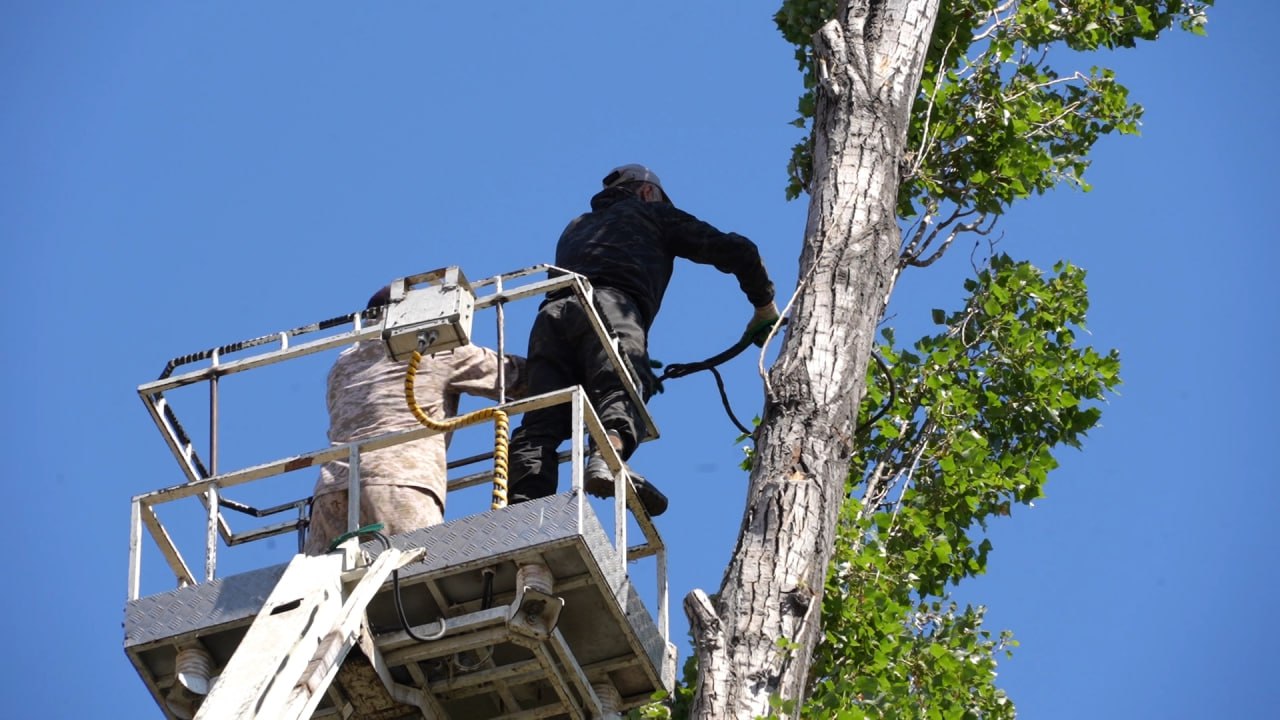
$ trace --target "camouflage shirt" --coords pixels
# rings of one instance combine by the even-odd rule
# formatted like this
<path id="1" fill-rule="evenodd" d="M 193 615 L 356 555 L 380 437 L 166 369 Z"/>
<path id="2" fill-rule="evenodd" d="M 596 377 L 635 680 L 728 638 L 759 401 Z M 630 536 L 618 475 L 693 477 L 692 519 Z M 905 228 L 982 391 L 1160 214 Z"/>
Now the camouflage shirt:
<path id="1" fill-rule="evenodd" d="M 328 374 L 327 403 L 330 418 L 329 441 L 335 445 L 421 426 L 407 406 L 404 390 L 407 363 L 393 361 L 380 341 L 362 341 L 343 351 Z M 429 417 L 440 419 L 457 414 L 461 393 L 498 399 L 498 356 L 494 351 L 469 344 L 423 358 L 415 380 L 415 398 Z M 389 485 L 419 487 L 432 492 L 444 504 L 446 489 L 446 450 L 450 437 L 445 433 L 369 452 L 360 455 L 360 476 L 363 485 Z M 348 462 L 344 460 L 324 464 L 314 492 L 315 496 L 347 490 Z M 526 381 L 523 357 L 506 356 L 505 380 L 509 396 L 521 396 Z"/>

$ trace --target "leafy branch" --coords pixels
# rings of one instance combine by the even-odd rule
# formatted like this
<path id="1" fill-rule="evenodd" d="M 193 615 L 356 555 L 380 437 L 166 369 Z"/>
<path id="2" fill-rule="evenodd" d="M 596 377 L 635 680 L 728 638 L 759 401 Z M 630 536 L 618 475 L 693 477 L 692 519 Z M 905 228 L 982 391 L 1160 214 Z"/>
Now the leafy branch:
<path id="1" fill-rule="evenodd" d="M 903 164 L 897 214 L 904 220 L 921 219 L 926 226 L 937 216 L 978 216 L 978 221 L 954 225 L 929 258 L 919 246 L 904 255 L 904 266 L 925 266 L 940 257 L 959 233 L 990 231 L 996 219 L 1014 202 L 1065 183 L 1088 191 L 1084 177 L 1091 149 L 1105 134 L 1136 134 L 1143 111 L 1109 70 L 1096 68 L 1059 73 L 1048 62 L 1060 50 L 1087 51 L 1133 47 L 1175 26 L 1203 35 L 1206 10 L 1213 0 L 954 0 L 942 3 L 908 134 L 909 153 Z M 774 19 L 784 37 L 796 46 L 795 58 L 803 73 L 804 91 L 799 100 L 796 127 L 811 129 L 819 69 L 814 58 L 814 34 L 846 4 L 835 0 L 785 0 Z M 812 161 L 811 136 L 807 133 L 794 148 L 788 166 L 787 196 L 792 199 L 809 190 Z"/>
<path id="2" fill-rule="evenodd" d="M 982 627 L 984 607 L 959 607 L 946 588 L 983 572 L 992 546 L 983 536 L 990 518 L 1010 515 L 1015 504 L 1031 505 L 1041 494 L 1058 447 L 1076 447 L 1100 418 L 1099 405 L 1119 382 L 1119 356 L 1075 344 L 1088 307 L 1083 270 L 1061 262 L 1047 275 L 1030 264 L 999 255 L 965 286 L 970 295 L 959 311 L 933 313 L 941 331 L 917 341 L 910 349 L 895 347 L 893 330 L 886 328 L 880 352 L 889 363 L 897 390 L 892 409 L 876 422 L 851 467 L 849 489 L 823 599 L 824 635 L 812 665 L 805 717 L 1014 717 L 1013 703 L 994 685 L 996 658 L 1016 645 L 1008 633 L 991 634 Z M 888 400 L 888 382 L 871 373 L 862 411 L 868 414 Z"/>

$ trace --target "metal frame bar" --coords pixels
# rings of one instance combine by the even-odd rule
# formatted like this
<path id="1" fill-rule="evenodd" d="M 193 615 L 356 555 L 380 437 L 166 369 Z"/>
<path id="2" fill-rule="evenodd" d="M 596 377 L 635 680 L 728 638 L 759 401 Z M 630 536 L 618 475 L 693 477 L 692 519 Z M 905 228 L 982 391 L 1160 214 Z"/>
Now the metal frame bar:
<path id="1" fill-rule="evenodd" d="M 506 388 L 505 367 L 506 363 L 505 342 L 505 318 L 504 305 L 506 301 L 503 297 L 502 276 L 497 276 L 494 285 L 495 290 L 494 294 L 498 298 L 494 303 L 496 318 L 496 329 L 497 345 L 496 350 L 498 361 L 498 389 L 499 395 L 498 400 L 499 404 L 506 403 Z"/>
<path id="2" fill-rule="evenodd" d="M 142 524 L 141 503 L 135 500 L 131 502 L 130 523 L 130 551 L 128 562 L 127 596 L 130 601 L 139 597 L 140 590 L 141 562 L 141 553 L 133 551 L 140 546 L 142 533 Z"/>
<path id="3" fill-rule="evenodd" d="M 148 507 L 202 494 L 206 503 L 215 510 L 219 506 L 216 493 L 239 485 L 322 464 L 346 456 L 349 460 L 359 454 L 439 434 L 434 429 L 421 427 L 386 434 L 276 460 L 193 482 L 189 482 L 137 495 L 134 500 Z M 663 545 L 656 528 L 628 484 L 624 493 L 615 492 L 615 547 L 619 552 L 619 561 L 624 573 L 628 561 L 651 555 Z M 507 403 L 503 407 L 511 416 L 565 402 L 573 403 L 581 414 L 581 421 L 573 424 L 578 428 L 585 427 L 609 463 L 621 466 L 621 459 L 608 441 L 603 426 L 593 408 L 587 403 L 579 386 Z M 573 441 L 573 488 L 581 491 L 585 446 L 582 430 L 577 429 Z M 624 497 L 645 537 L 647 544 L 630 548 L 626 546 L 626 514 L 622 504 Z M 153 539 L 165 549 L 171 548 L 176 557 L 177 551 L 165 532 L 163 542 L 155 530 L 162 530 L 157 522 L 152 528 Z M 273 526 L 279 533 L 297 525 L 289 523 Z M 357 477 L 359 460 L 354 460 L 351 476 Z M 131 559 L 140 547 L 131 540 Z M 210 510 L 211 523 L 222 515 Z M 217 550 L 210 550 L 211 541 L 206 546 L 206 558 Z M 349 487 L 348 492 L 358 493 L 358 478 L 355 487 Z M 353 507 L 358 511 L 358 504 L 349 502 L 349 516 Z M 480 475 L 491 477 L 491 472 Z M 212 490 L 212 502 L 208 499 Z"/>
<path id="4" fill-rule="evenodd" d="M 205 500 L 208 512 L 208 518 L 205 553 L 205 582 L 214 580 L 216 573 L 216 564 L 218 533 L 218 521 L 220 516 L 218 502 L 219 486 L 215 483 L 209 485 L 205 494 Z"/>
<path id="5" fill-rule="evenodd" d="M 358 445 L 352 445 L 348 457 L 347 515 L 346 524 L 346 532 L 354 532 L 360 525 L 360 511 L 362 503 L 360 484 L 360 454 Z"/>
<path id="6" fill-rule="evenodd" d="M 527 647 L 542 666 L 544 675 L 552 679 L 551 686 L 562 705 L 562 709 L 567 711 L 571 720 L 586 720 L 587 716 L 582 707 L 569 692 L 570 687 L 576 688 L 576 684 L 572 684 L 561 671 L 561 666 L 555 662 L 555 655 L 547 649 L 546 645 L 551 644 L 549 639 L 541 641 L 534 641 L 521 638 L 512 638 L 512 640 Z"/>
<path id="7" fill-rule="evenodd" d="M 199 479 L 202 475 L 195 464 L 196 452 L 190 440 L 184 443 L 180 440 L 178 431 L 172 424 L 166 412 L 169 407 L 168 401 L 161 394 L 157 393 L 152 396 L 141 396 L 144 404 L 160 432 L 186 476 L 191 480 Z"/>
<path id="8" fill-rule="evenodd" d="M 553 655 L 569 675 L 573 685 L 582 699 L 588 703 L 592 717 L 603 716 L 600 706 L 600 702 L 582 668 L 577 662 L 570 648 L 558 628 L 553 628 L 549 637 L 543 646 L 549 645 Z"/>
<path id="9" fill-rule="evenodd" d="M 307 355 L 379 336 L 381 332 L 381 325 L 374 325 L 369 327 L 356 329 L 299 345 L 289 346 L 287 333 L 280 333 L 280 348 L 257 355 L 168 377 L 140 385 L 137 390 L 140 395 L 148 396 L 210 379 L 214 376 L 226 376 L 300 356 Z"/>

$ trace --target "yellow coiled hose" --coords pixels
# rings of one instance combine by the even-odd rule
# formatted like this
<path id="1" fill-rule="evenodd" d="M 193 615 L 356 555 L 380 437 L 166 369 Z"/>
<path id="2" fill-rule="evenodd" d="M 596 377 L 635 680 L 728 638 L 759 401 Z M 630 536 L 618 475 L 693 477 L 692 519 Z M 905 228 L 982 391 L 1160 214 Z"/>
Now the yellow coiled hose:
<path id="1" fill-rule="evenodd" d="M 497 408 L 485 408 L 441 421 L 430 418 L 417 404 L 414 389 L 416 374 L 423 355 L 420 351 L 414 349 L 405 380 L 405 394 L 408 405 L 415 418 L 423 425 L 434 430 L 445 432 L 481 423 L 492 418 L 495 426 L 494 445 L 494 466 L 493 475 L 494 481 L 492 509 L 506 508 L 508 491 L 508 439 L 509 419 L 505 411 Z"/>

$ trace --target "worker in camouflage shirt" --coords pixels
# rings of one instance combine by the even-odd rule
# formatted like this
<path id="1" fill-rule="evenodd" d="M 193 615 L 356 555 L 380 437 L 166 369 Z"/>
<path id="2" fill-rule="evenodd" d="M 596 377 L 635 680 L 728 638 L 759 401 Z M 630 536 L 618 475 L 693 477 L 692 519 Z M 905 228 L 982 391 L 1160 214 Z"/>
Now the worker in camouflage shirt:
<path id="1" fill-rule="evenodd" d="M 440 434 L 360 454 L 361 525 L 383 522 L 386 534 L 397 534 L 442 522 L 447 488 L 446 450 L 451 434 Z M 327 403 L 330 417 L 329 440 L 334 445 L 420 427 L 406 403 L 404 385 L 408 363 L 391 360 L 381 340 L 360 341 L 342 352 L 328 374 Z M 456 415 L 462 393 L 498 400 L 499 396 L 499 360 L 496 352 L 472 344 L 424 357 L 415 379 L 415 397 L 428 416 L 439 419 Z M 347 530 L 348 463 L 346 459 L 323 464 L 314 492 L 309 534 L 304 549 L 307 554 L 325 553 L 332 541 Z M 525 374 L 524 358 L 507 355 L 504 376 L 508 397 L 523 397 Z M 383 288 L 370 299 L 369 308 L 380 308 L 389 301 L 389 288 Z"/>

